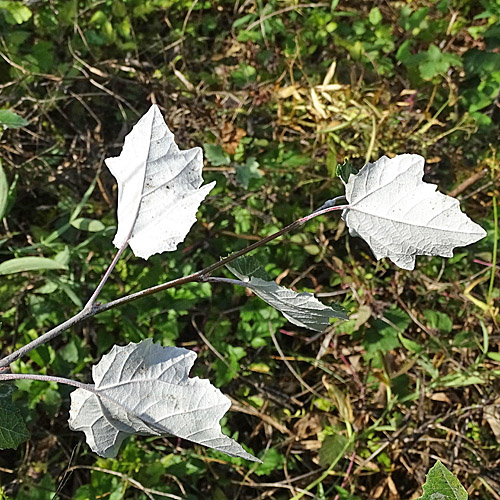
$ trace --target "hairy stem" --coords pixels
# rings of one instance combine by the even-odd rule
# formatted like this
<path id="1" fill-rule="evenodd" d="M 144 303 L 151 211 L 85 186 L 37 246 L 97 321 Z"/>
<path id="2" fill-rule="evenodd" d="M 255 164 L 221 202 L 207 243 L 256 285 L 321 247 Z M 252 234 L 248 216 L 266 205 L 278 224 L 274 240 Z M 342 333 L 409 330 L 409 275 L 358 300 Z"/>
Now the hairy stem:
<path id="1" fill-rule="evenodd" d="M 135 293 L 109 302 L 95 307 L 95 314 L 102 312 L 127 303 L 142 297 L 151 295 L 170 288 L 192 282 L 196 282 L 205 281 L 209 274 L 242 256 L 267 243 L 299 227 L 304 223 L 302 219 L 298 219 L 284 228 L 248 246 L 241 250 L 230 255 L 199 271 L 184 277 L 173 280 Z"/>
<path id="2" fill-rule="evenodd" d="M 87 390 L 93 386 L 86 384 L 73 380 L 55 376 L 42 375 L 32 374 L 9 374 L 0 374 L 0 381 L 23 380 L 33 380 L 47 382 L 54 382 L 62 384 L 68 385 Z"/>
<path id="3" fill-rule="evenodd" d="M 332 206 L 322 207 L 311 214 L 295 221 L 278 231 L 212 264 L 201 270 L 184 277 L 178 278 L 111 301 L 103 304 L 96 304 L 95 300 L 124 250 L 127 244 L 120 248 L 95 291 L 83 309 L 75 315 L 9 355 L 0 360 L 0 372 L 5 371 L 10 364 L 34 349 L 48 342 L 76 324 L 95 315 L 146 296 L 152 295 L 164 290 L 192 282 L 201 282 L 208 281 L 209 275 L 216 270 L 246 254 L 298 228 L 311 219 L 330 211 L 347 209 L 348 205 Z M 232 283 L 240 285 L 244 282 Z"/>
<path id="4" fill-rule="evenodd" d="M 113 259 L 94 292 L 83 309 L 83 311 L 88 311 L 92 310 L 92 308 L 97 298 L 105 284 L 110 275 L 127 246 L 129 241 L 126 241 L 119 249 L 115 255 Z"/>
<path id="5" fill-rule="evenodd" d="M 72 317 L 22 347 L 0 360 L 0 372 L 5 370 L 11 363 L 30 352 L 32 350 L 48 342 L 76 324 L 93 315 L 91 310 L 85 313 L 83 310 Z"/>

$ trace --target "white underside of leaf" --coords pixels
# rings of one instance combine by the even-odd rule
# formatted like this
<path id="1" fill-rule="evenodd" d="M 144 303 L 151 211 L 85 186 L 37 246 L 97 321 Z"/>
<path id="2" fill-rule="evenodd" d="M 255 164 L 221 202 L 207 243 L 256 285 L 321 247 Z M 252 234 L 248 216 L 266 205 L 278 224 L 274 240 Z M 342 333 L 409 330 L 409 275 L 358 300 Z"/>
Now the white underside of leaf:
<path id="1" fill-rule="evenodd" d="M 149 435 L 173 435 L 223 452 L 229 455 L 259 461 L 246 451 L 236 442 L 222 433 L 219 421 L 231 406 L 231 401 L 207 380 L 187 377 L 197 355 L 186 349 L 160 346 L 147 339 L 137 344 L 131 343 L 123 347 L 116 346 L 93 367 L 93 377 L 95 384 L 88 390 L 78 389 L 71 393 L 71 404 L 69 424 L 71 429 L 83 431 L 92 450 L 103 457 L 115 457 L 123 440 L 132 434 Z"/>
<path id="2" fill-rule="evenodd" d="M 312 294 L 308 292 L 303 292 L 299 293 L 284 287 L 279 286 L 275 281 L 269 281 L 254 277 L 249 278 L 239 272 L 230 265 L 225 266 L 241 280 L 245 282 L 245 286 L 250 289 L 260 298 L 283 314 L 288 321 L 295 325 L 317 331 L 324 331 L 330 324 L 330 318 L 348 319 L 346 314 L 327 306 L 322 303 Z"/>
<path id="3" fill-rule="evenodd" d="M 472 221 L 461 211 L 457 200 L 436 191 L 437 186 L 423 182 L 424 166 L 424 158 L 419 155 L 403 154 L 390 159 L 384 156 L 375 162 L 366 164 L 357 175 L 351 175 L 346 186 L 346 197 L 350 207 L 342 212 L 342 217 L 349 227 L 351 235 L 361 237 L 368 243 L 377 259 L 388 257 L 401 268 L 410 270 L 414 269 L 416 255 L 452 257 L 454 247 L 468 245 L 477 241 L 486 235 L 484 229 Z"/>
<path id="4" fill-rule="evenodd" d="M 118 229 L 113 242 L 118 249 L 128 241 L 135 255 L 146 259 L 156 253 L 175 250 L 178 244 L 182 242 L 196 220 L 196 213 L 200 204 L 214 186 L 215 182 L 201 187 L 203 180 L 201 174 L 203 163 L 201 147 L 180 151 L 174 140 L 174 136 L 165 123 L 158 106 L 153 105 L 127 136 L 120 156 L 106 159 L 106 164 L 118 182 Z"/>

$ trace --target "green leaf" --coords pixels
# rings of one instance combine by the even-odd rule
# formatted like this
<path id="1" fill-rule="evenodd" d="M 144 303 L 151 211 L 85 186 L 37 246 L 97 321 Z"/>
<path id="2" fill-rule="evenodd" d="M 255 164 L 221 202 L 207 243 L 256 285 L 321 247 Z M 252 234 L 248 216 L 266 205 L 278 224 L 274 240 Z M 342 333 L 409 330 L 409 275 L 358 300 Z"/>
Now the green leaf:
<path id="1" fill-rule="evenodd" d="M 82 302 L 78 296 L 73 290 L 68 282 L 61 280 L 56 279 L 55 281 L 60 289 L 65 293 L 68 297 L 77 307 L 82 308 L 83 306 Z"/>
<path id="2" fill-rule="evenodd" d="M 23 442 L 29 438 L 29 433 L 21 414 L 19 410 L 14 404 L 11 399 L 12 389 L 12 385 L 2 384 L 0 386 L 0 449 L 15 449 Z"/>
<path id="3" fill-rule="evenodd" d="M 319 462 L 322 467 L 328 467 L 333 462 L 338 459 L 338 457 L 343 451 L 348 441 L 348 438 L 341 434 L 337 434 L 335 435 L 330 435 L 326 436 L 322 443 L 319 454 Z"/>
<path id="4" fill-rule="evenodd" d="M 401 346 L 399 338 L 401 333 L 406 329 L 411 322 L 410 317 L 403 311 L 398 308 L 393 310 L 389 310 L 384 313 L 384 319 L 375 319 L 365 335 L 363 342 L 366 352 L 365 357 L 368 359 L 374 356 L 377 351 L 386 352 L 397 348 Z"/>
<path id="5" fill-rule="evenodd" d="M 237 18 L 233 23 L 232 28 L 235 29 L 241 26 L 254 21 L 257 17 L 255 14 L 247 14 L 247 15 L 240 17 L 242 18 Z"/>
<path id="6" fill-rule="evenodd" d="M 13 128 L 11 129 L 23 127 L 29 124 L 29 122 L 23 118 L 12 111 L 7 109 L 2 109 L 0 112 L 0 126 L 7 128 Z"/>
<path id="7" fill-rule="evenodd" d="M 496 352 L 488 352 L 487 355 L 487 357 L 497 362 L 500 362 L 500 353 Z"/>
<path id="8" fill-rule="evenodd" d="M 230 164 L 230 159 L 224 151 L 220 145 L 204 144 L 203 146 L 205 154 L 206 159 L 214 166 L 226 166 Z"/>
<path id="9" fill-rule="evenodd" d="M 8 196 L 9 188 L 6 176 L 1 164 L 1 159 L 0 161 L 0 221 L 3 217 L 6 212 L 8 203 Z"/>
<path id="10" fill-rule="evenodd" d="M 475 48 L 465 52 L 463 57 L 464 63 L 464 68 L 468 77 L 477 75 L 482 79 L 486 79 L 500 67 L 500 53 L 496 52 L 487 52 Z"/>
<path id="11" fill-rule="evenodd" d="M 336 169 L 336 175 L 341 178 L 344 183 L 347 183 L 351 174 L 356 175 L 359 171 L 359 170 L 346 160 L 341 164 L 337 164 Z"/>
<path id="12" fill-rule="evenodd" d="M 234 347 L 230 345 L 226 346 L 225 360 L 218 359 L 213 363 L 213 367 L 215 374 L 215 385 L 219 387 L 229 382 L 238 375 L 241 366 L 240 359 L 246 356 L 245 350 L 241 347 Z"/>
<path id="13" fill-rule="evenodd" d="M 267 475 L 276 470 L 283 470 L 284 459 L 283 455 L 279 453 L 276 449 L 270 448 L 264 455 L 259 457 L 262 461 L 254 471 L 255 474 L 259 476 Z"/>
<path id="14" fill-rule="evenodd" d="M 45 284 L 40 287 L 35 289 L 33 293 L 42 294 L 51 294 L 55 292 L 58 288 L 58 286 L 56 282 L 52 280 L 48 280 Z"/>
<path id="15" fill-rule="evenodd" d="M 437 461 L 435 465 L 431 468 L 426 477 L 427 477 L 425 484 L 423 486 L 423 495 L 418 500 L 468 500 L 468 495 L 466 491 L 459 481 L 440 461 Z"/>
<path id="16" fill-rule="evenodd" d="M 84 231 L 95 232 L 99 232 L 105 230 L 105 225 L 100 221 L 88 218 L 77 218 L 71 222 L 71 225 L 77 229 Z"/>
<path id="17" fill-rule="evenodd" d="M 79 359 L 79 352 L 75 340 L 71 340 L 71 341 L 59 350 L 61 358 L 70 363 L 74 363 L 74 364 L 78 363 Z"/>
<path id="18" fill-rule="evenodd" d="M 31 18 L 32 14 L 31 10 L 20 2 L 18 1 L 0 1 L 0 10 L 5 9 L 5 15 L 7 23 L 12 24 L 21 24 Z"/>
<path id="19" fill-rule="evenodd" d="M 321 251 L 320 247 L 316 245 L 310 244 L 311 245 L 306 245 L 303 247 L 305 252 L 306 252 L 311 255 L 315 256 L 320 254 L 321 252 Z"/>
<path id="20" fill-rule="evenodd" d="M 371 24 L 375 25 L 380 23 L 382 19 L 382 15 L 378 7 L 373 7 L 370 12 L 369 15 L 369 20 Z"/>
<path id="21" fill-rule="evenodd" d="M 419 353 L 423 350 L 422 345 L 417 342 L 410 339 L 404 337 L 403 335 L 399 334 L 399 339 L 404 348 L 411 352 L 418 353 Z"/>
<path id="22" fill-rule="evenodd" d="M 67 267 L 70 261 L 71 255 L 71 253 L 68 247 L 69 246 L 65 246 L 63 250 L 60 251 L 54 256 L 53 260 L 61 265 L 65 267 Z"/>
<path id="23" fill-rule="evenodd" d="M 257 77 L 257 72 L 256 68 L 251 65 L 244 63 L 240 63 L 237 70 L 232 71 L 231 76 L 234 81 L 236 85 L 242 87 L 247 84 L 255 81 Z"/>
<path id="24" fill-rule="evenodd" d="M 425 80 L 429 80 L 436 76 L 436 75 L 445 73 L 451 65 L 458 66 L 462 65 L 460 58 L 454 54 L 442 53 L 440 49 L 435 45 L 431 44 L 422 62 L 419 66 L 419 70 L 421 77 Z"/>
<path id="25" fill-rule="evenodd" d="M 400 61 L 407 65 L 411 64 L 414 57 L 415 57 L 412 52 L 411 49 L 414 40 L 408 39 L 403 42 L 398 49 L 396 53 L 396 58 Z"/>
<path id="26" fill-rule="evenodd" d="M 486 378 L 481 376 L 476 371 L 470 374 L 466 372 L 454 372 L 447 375 L 438 378 L 433 384 L 434 386 L 443 387 L 462 387 L 470 385 L 480 384 L 484 384 L 486 382 Z"/>
<path id="27" fill-rule="evenodd" d="M 449 333 L 452 331 L 453 323 L 450 317 L 446 314 L 438 311 L 430 310 L 424 310 L 423 313 L 427 321 L 430 328 L 435 329 L 439 331 Z"/>
<path id="28" fill-rule="evenodd" d="M 244 255 L 240 257 L 231 263 L 230 265 L 237 273 L 250 277 L 248 278 L 255 277 L 268 281 L 271 280 L 262 263 L 258 259 L 253 256 Z"/>
<path id="29" fill-rule="evenodd" d="M 7 199 L 7 201 L 4 213 L 3 212 L 3 217 L 6 217 L 10 212 L 16 200 L 17 194 L 16 190 L 18 178 L 19 178 L 19 174 L 16 173 L 8 188 Z"/>
<path id="30" fill-rule="evenodd" d="M 236 165 L 236 178 L 239 183 L 246 189 L 248 189 L 250 181 L 253 179 L 259 179 L 263 176 L 259 170 L 259 164 L 254 157 L 249 157 L 244 165 Z"/>
<path id="31" fill-rule="evenodd" d="M 14 273 L 32 271 L 38 271 L 50 269 L 65 269 L 68 267 L 51 259 L 40 257 L 19 257 L 21 258 L 10 259 L 0 264 L 0 275 L 12 274 Z"/>

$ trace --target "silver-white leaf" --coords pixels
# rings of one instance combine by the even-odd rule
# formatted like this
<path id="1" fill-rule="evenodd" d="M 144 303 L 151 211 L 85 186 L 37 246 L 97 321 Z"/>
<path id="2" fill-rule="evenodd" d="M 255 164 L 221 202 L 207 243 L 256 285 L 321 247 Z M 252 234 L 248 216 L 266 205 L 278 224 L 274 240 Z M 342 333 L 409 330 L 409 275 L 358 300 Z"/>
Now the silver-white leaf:
<path id="1" fill-rule="evenodd" d="M 333 307 L 329 307 L 320 302 L 314 295 L 308 292 L 304 292 L 298 293 L 290 289 L 280 286 L 274 281 L 265 280 L 254 276 L 250 277 L 241 273 L 234 267 L 229 264 L 225 266 L 236 276 L 245 283 L 245 286 L 251 290 L 260 298 L 283 314 L 288 321 L 295 325 L 317 331 L 324 331 L 330 324 L 330 318 L 336 318 L 345 320 L 349 319 L 343 308 L 339 306 Z"/>
<path id="2" fill-rule="evenodd" d="M 72 392 L 69 424 L 72 430 L 83 431 L 92 450 L 103 457 L 115 457 L 123 440 L 132 434 L 149 435 L 173 435 L 223 452 L 229 455 L 256 461 L 260 461 L 247 452 L 236 442 L 222 433 L 219 421 L 231 406 L 231 401 L 207 380 L 187 377 L 196 357 L 195 353 L 185 349 L 173 347 L 163 347 L 147 339 L 137 344 L 131 343 L 123 347 L 116 346 L 92 369 L 95 385 L 89 384 L 88 389 L 78 389 Z"/>
<path id="3" fill-rule="evenodd" d="M 196 220 L 196 213 L 200 204 L 214 186 L 215 181 L 202 187 L 203 179 L 201 173 L 203 164 L 202 149 L 196 148 L 181 151 L 175 143 L 173 134 L 166 125 L 159 109 L 156 105 L 152 105 L 148 112 L 141 118 L 126 137 L 120 156 L 106 159 L 106 164 L 118 183 L 118 229 L 113 242 L 118 249 L 128 241 L 135 255 L 145 259 L 156 253 L 175 250 L 178 244 L 182 242 Z"/>
<path id="4" fill-rule="evenodd" d="M 375 162 L 366 164 L 357 175 L 350 175 L 346 188 L 346 196 L 349 207 L 342 212 L 342 217 L 348 225 L 351 235 L 361 237 L 368 243 L 377 259 L 387 257 L 402 269 L 414 270 L 416 255 L 452 257 L 454 247 L 469 245 L 483 238 L 486 234 L 485 230 L 471 220 L 460 209 L 458 200 L 438 192 L 436 185 L 423 182 L 424 166 L 425 161 L 422 156 L 414 154 L 403 154 L 390 159 L 384 156 Z"/>

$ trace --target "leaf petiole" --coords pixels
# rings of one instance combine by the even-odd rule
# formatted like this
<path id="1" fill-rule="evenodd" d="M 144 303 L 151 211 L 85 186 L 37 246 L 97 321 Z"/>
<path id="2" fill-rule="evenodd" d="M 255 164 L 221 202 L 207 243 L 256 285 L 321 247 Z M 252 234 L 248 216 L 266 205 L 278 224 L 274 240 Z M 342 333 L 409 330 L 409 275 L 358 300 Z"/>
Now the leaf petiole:
<path id="1" fill-rule="evenodd" d="M 84 307 L 82 311 L 91 312 L 94 307 L 95 302 L 97 298 L 109 277 L 111 273 L 114 269 L 121 256 L 125 250 L 128 245 L 128 239 L 118 250 L 115 255 L 112 261 L 108 267 L 101 280 L 90 298 Z"/>
<path id="2" fill-rule="evenodd" d="M 61 377 L 45 375 L 30 374 L 18 373 L 0 373 L 0 381 L 19 380 L 33 380 L 45 382 L 53 382 L 72 386 L 86 390 L 88 390 L 91 386 L 74 380 Z"/>

